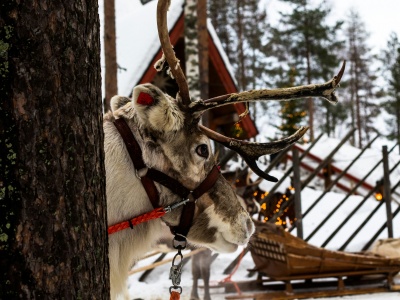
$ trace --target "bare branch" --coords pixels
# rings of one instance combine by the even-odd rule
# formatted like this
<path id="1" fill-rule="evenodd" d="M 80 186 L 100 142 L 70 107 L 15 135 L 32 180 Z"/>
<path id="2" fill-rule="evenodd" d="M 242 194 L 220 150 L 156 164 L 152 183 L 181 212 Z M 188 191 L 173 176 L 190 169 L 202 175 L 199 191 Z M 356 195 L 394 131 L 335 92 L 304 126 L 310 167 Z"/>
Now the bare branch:
<path id="1" fill-rule="evenodd" d="M 157 25 L 159 37 L 162 49 L 168 64 L 171 72 L 176 81 L 179 88 L 179 92 L 182 103 L 185 107 L 191 103 L 188 86 L 185 76 L 180 66 L 179 61 L 176 56 L 170 41 L 167 22 L 167 12 L 170 4 L 170 0 L 159 0 L 157 8 Z"/>
<path id="2" fill-rule="evenodd" d="M 274 177 L 269 175 L 264 172 L 257 166 L 256 161 L 260 156 L 276 153 L 288 147 L 294 143 L 298 140 L 305 134 L 309 127 L 301 127 L 297 132 L 290 136 L 283 139 L 268 143 L 257 143 L 239 140 L 233 138 L 229 138 L 214 131 L 200 124 L 199 127 L 203 132 L 207 136 L 215 141 L 236 152 L 243 158 L 251 169 L 259 176 L 265 179 L 270 181 L 277 182 L 278 180 Z"/>
<path id="3" fill-rule="evenodd" d="M 196 114 L 200 114 L 205 111 L 211 109 L 225 105 L 241 102 L 276 100 L 280 100 L 278 101 L 310 97 L 322 97 L 328 100 L 330 103 L 335 104 L 338 102 L 337 98 L 334 92 L 338 86 L 343 74 L 345 67 L 345 60 L 338 74 L 328 82 L 321 84 L 313 84 L 289 88 L 271 89 L 266 89 L 246 91 L 238 93 L 234 93 L 220 96 L 206 100 L 199 100 L 195 101 L 190 104 L 190 112 Z"/>

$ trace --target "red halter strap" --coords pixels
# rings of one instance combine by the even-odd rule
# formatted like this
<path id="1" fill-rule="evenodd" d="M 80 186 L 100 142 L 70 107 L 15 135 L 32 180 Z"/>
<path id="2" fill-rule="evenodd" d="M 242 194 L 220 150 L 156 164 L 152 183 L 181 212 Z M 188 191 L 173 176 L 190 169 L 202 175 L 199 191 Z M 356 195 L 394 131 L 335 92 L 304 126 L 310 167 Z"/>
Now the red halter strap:
<path id="1" fill-rule="evenodd" d="M 172 209 L 184 204 L 180 220 L 179 225 L 171 228 L 172 233 L 175 234 L 176 240 L 181 241 L 185 240 L 192 224 L 195 208 L 195 201 L 214 186 L 219 176 L 220 170 L 215 165 L 201 184 L 197 188 L 192 191 L 183 186 L 180 182 L 169 176 L 155 169 L 147 168 L 143 160 L 141 149 L 128 125 L 123 118 L 115 120 L 114 124 L 122 137 L 132 161 L 138 177 L 140 178 L 144 188 L 152 204 L 155 209 L 151 212 L 140 216 L 133 219 L 109 226 L 109 234 L 129 227 L 133 228 L 134 225 L 153 219 L 161 217 Z M 166 187 L 184 200 L 166 208 L 159 208 L 159 194 L 153 181 L 155 181 Z"/>

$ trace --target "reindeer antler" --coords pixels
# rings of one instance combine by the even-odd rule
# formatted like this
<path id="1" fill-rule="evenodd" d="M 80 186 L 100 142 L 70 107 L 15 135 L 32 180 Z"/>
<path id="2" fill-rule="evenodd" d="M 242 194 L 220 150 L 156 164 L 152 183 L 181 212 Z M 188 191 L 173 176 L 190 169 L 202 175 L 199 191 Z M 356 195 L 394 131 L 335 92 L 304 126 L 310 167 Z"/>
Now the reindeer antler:
<path id="1" fill-rule="evenodd" d="M 176 81 L 179 88 L 179 94 L 181 99 L 184 106 L 188 106 L 191 102 L 189 94 L 189 90 L 187 81 L 185 76 L 180 66 L 180 62 L 177 58 L 174 51 L 170 41 L 167 22 L 167 11 L 170 4 L 170 0 L 159 0 L 157 7 L 157 24 L 158 32 L 162 50 L 171 72 Z"/>
<path id="2" fill-rule="evenodd" d="M 251 102 L 255 101 L 278 100 L 278 101 L 309 97 L 320 97 L 324 98 L 334 105 L 338 102 L 337 98 L 334 92 L 339 85 L 345 69 L 346 62 L 344 61 L 340 70 L 337 75 L 327 82 L 322 84 L 313 84 L 287 88 L 254 90 L 228 94 L 205 100 L 198 100 L 193 102 L 189 105 L 189 109 L 192 114 L 200 114 L 207 110 L 226 105 L 241 102 Z"/>
<path id="3" fill-rule="evenodd" d="M 169 36 L 167 22 L 167 11 L 171 0 L 159 0 L 157 8 L 157 22 L 158 32 L 162 50 L 164 54 L 162 60 L 166 60 L 179 88 L 178 102 L 181 102 L 181 108 L 195 119 L 198 119 L 204 111 L 221 106 L 241 102 L 245 102 L 267 100 L 285 100 L 308 97 L 322 97 L 333 103 L 337 103 L 337 99 L 334 93 L 339 84 L 345 68 L 345 61 L 338 74 L 328 82 L 321 84 L 278 89 L 266 89 L 247 91 L 229 94 L 205 100 L 199 100 L 192 102 L 190 98 L 188 84 L 181 68 L 170 41 Z M 256 161 L 260 156 L 278 152 L 293 144 L 304 135 L 309 127 L 301 127 L 295 134 L 283 139 L 269 143 L 255 143 L 229 138 L 199 124 L 199 127 L 208 137 L 241 155 L 248 165 L 256 174 L 265 179 L 276 182 L 277 179 L 265 173 L 257 166 Z"/>
<path id="4" fill-rule="evenodd" d="M 275 153 L 280 151 L 288 147 L 294 143 L 298 140 L 305 134 L 309 127 L 305 126 L 296 131 L 293 135 L 279 140 L 268 143 L 258 143 L 245 141 L 227 137 L 216 132 L 200 124 L 199 127 L 208 137 L 230 149 L 238 153 L 246 162 L 251 169 L 259 176 L 265 179 L 270 181 L 277 182 L 278 180 L 274 177 L 262 171 L 257 165 L 256 160 L 261 156 Z"/>

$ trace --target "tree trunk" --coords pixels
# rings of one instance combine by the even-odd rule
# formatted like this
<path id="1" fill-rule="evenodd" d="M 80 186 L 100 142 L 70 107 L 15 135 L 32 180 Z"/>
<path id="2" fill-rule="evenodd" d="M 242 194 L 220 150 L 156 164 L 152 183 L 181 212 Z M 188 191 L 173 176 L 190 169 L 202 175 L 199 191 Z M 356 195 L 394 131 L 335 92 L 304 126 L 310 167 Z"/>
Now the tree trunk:
<path id="1" fill-rule="evenodd" d="M 313 99 L 309 97 L 308 99 L 307 97 L 307 102 L 309 118 L 310 142 L 314 141 L 314 108 Z M 307 74 L 307 84 L 311 84 L 311 64 L 310 57 L 309 40 L 308 36 L 305 36 L 306 50 L 306 54 Z"/>
<path id="2" fill-rule="evenodd" d="M 355 102 L 354 97 L 355 99 L 355 95 L 354 76 L 354 61 L 350 61 L 350 77 L 351 75 L 350 82 L 350 102 L 351 122 L 351 127 L 354 128 L 355 128 L 355 118 L 356 120 L 355 111 Z M 352 135 L 352 137 L 350 140 L 350 144 L 353 146 L 357 145 L 356 144 L 355 131 Z"/>
<path id="3" fill-rule="evenodd" d="M 400 153 L 400 98 L 397 98 L 396 101 L 396 125 L 397 129 L 396 131 L 397 143 L 399 147 L 399 155 Z"/>
<path id="4" fill-rule="evenodd" d="M 362 134 L 361 115 L 361 102 L 359 92 L 359 68 L 357 60 L 355 62 L 355 79 L 354 77 L 355 83 L 355 90 L 356 110 L 356 114 L 358 133 L 358 146 L 361 150 L 362 148 Z"/>
<path id="5" fill-rule="evenodd" d="M 243 29 L 243 18 L 242 14 L 243 8 L 243 1 L 241 0 L 237 0 L 236 5 L 237 28 L 238 42 L 238 50 L 239 58 L 238 62 L 239 76 L 238 81 L 240 86 L 239 89 L 243 91 L 246 90 L 247 86 L 246 76 L 245 71 L 245 64 L 244 47 L 243 42 L 244 44 Z"/>
<path id="6" fill-rule="evenodd" d="M 104 46 L 105 68 L 105 88 L 104 111 L 110 110 L 110 100 L 113 96 L 118 94 L 117 66 L 116 51 L 116 39 L 115 16 L 115 0 L 105 0 L 104 3 Z"/>
<path id="7" fill-rule="evenodd" d="M 76 2 L 55 0 L 31 1 L 18 1 L 13 0 L 2 3 L 0 13 L 0 98 L 0 150 L 0 272 L 1 276 L 0 299 L 109 299 L 108 252 L 106 214 L 105 179 L 102 123 L 99 26 L 97 1 Z"/>
<path id="8" fill-rule="evenodd" d="M 198 42 L 199 60 L 200 98 L 203 99 L 209 99 L 209 62 L 208 41 L 207 18 L 207 0 L 198 0 L 197 13 L 198 17 L 197 21 L 198 33 Z M 210 111 L 206 111 L 202 116 L 202 124 L 208 127 L 210 126 Z"/>
<path id="9" fill-rule="evenodd" d="M 200 98 L 199 71 L 199 64 L 198 41 L 197 18 L 197 0 L 186 0 L 185 5 L 184 11 L 185 21 L 185 49 L 186 71 L 186 76 L 189 88 L 190 97 L 195 100 Z"/>

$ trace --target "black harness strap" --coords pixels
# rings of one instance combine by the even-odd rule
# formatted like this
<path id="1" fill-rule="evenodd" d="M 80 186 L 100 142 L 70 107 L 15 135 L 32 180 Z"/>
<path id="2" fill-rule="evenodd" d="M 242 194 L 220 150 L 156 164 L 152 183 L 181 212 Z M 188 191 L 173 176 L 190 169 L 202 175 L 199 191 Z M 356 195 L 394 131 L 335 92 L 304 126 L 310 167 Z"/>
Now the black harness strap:
<path id="1" fill-rule="evenodd" d="M 124 141 L 125 144 L 136 171 L 143 170 L 147 168 L 143 160 L 142 151 L 126 121 L 122 118 L 113 121 L 116 127 Z M 159 207 L 159 195 L 153 180 L 152 180 L 145 174 L 144 176 L 140 176 L 141 181 L 144 188 L 154 208 Z"/>
<path id="2" fill-rule="evenodd" d="M 190 199 L 184 206 L 181 215 L 179 225 L 171 228 L 172 233 L 175 234 L 175 239 L 179 241 L 185 241 L 188 233 L 192 224 L 195 210 L 195 201 L 214 186 L 219 176 L 220 172 L 218 167 L 214 166 L 202 183 L 195 189 L 191 191 L 185 187 L 178 181 L 162 172 L 151 168 L 147 168 L 143 160 L 142 151 L 127 123 L 123 118 L 121 118 L 114 121 L 116 127 L 123 139 L 134 166 L 150 200 L 154 208 L 159 207 L 159 195 L 154 182 L 155 181 L 171 190 L 171 191 L 179 196 L 184 200 Z"/>

